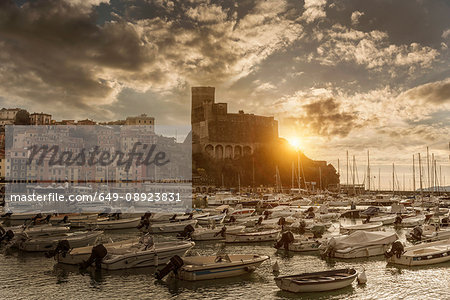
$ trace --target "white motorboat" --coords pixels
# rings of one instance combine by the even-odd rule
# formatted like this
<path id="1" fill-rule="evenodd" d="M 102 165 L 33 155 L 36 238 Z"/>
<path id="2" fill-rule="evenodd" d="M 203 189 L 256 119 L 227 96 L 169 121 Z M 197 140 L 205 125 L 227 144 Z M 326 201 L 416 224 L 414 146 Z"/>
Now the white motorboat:
<path id="1" fill-rule="evenodd" d="M 275 281 L 278 287 L 282 290 L 295 293 L 310 292 L 320 292 L 340 289 L 351 285 L 357 276 L 357 273 L 355 269 L 336 269 L 338 270 L 333 270 L 321 272 L 307 273 L 297 275 L 283 276 L 276 277 Z"/>
<path id="2" fill-rule="evenodd" d="M 318 251 L 320 246 L 324 239 L 315 238 L 311 236 L 298 236 L 296 237 L 289 231 L 283 233 L 280 239 L 275 243 L 274 247 L 277 249 L 285 248 L 283 249 L 294 252 L 305 252 Z"/>
<path id="3" fill-rule="evenodd" d="M 388 215 L 384 216 L 370 217 L 369 222 L 370 223 L 377 223 L 381 222 L 384 225 L 389 225 L 393 224 L 396 218 L 396 216 L 394 215 Z"/>
<path id="4" fill-rule="evenodd" d="M 175 271 L 177 278 L 182 280 L 193 281 L 224 278 L 238 276 L 250 273 L 254 271 L 265 261 L 270 258 L 268 256 L 264 256 L 248 254 L 242 254 L 230 255 L 213 256 L 195 256 L 179 258 L 174 257 L 167 266 L 156 274 L 157 279 L 161 279 L 172 271 Z"/>
<path id="5" fill-rule="evenodd" d="M 357 231 L 347 236 L 331 237 L 328 241 L 323 243 L 319 248 L 322 256 L 348 259 L 351 258 L 358 258 L 383 255 L 390 246 L 394 242 L 398 239 L 397 233 L 383 232 L 384 231 L 377 232 Z"/>
<path id="6" fill-rule="evenodd" d="M 395 226 L 400 227 L 414 227 L 423 225 L 425 220 L 425 216 L 423 215 L 418 215 L 420 216 L 408 217 L 406 218 L 396 217 L 395 223 L 394 221 Z"/>
<path id="7" fill-rule="evenodd" d="M 245 227 L 246 226 L 222 226 L 224 227 L 209 228 L 205 228 L 201 227 L 195 228 L 194 232 L 191 233 L 191 239 L 195 241 L 221 240 L 225 239 L 226 234 L 229 233 L 239 233 L 244 231 Z"/>
<path id="8" fill-rule="evenodd" d="M 220 214 L 218 215 L 206 216 L 197 218 L 198 224 L 201 225 L 207 225 L 211 223 L 212 222 L 219 223 L 223 222 L 223 221 L 226 216 L 226 214 Z"/>
<path id="9" fill-rule="evenodd" d="M 103 231 L 86 231 L 84 232 L 77 232 L 61 234 L 62 235 L 39 237 L 29 237 L 23 234 L 20 240 L 17 244 L 17 246 L 20 250 L 32 252 L 43 252 L 53 250 L 57 247 L 59 241 L 63 240 L 67 240 L 72 248 L 82 247 L 88 245 L 93 244 L 99 236 L 103 234 Z"/>
<path id="10" fill-rule="evenodd" d="M 233 218 L 232 217 L 237 219 L 242 218 L 248 217 L 254 214 L 255 213 L 255 209 L 249 208 L 243 208 L 241 209 L 236 209 L 232 211 L 232 212 L 227 215 L 231 218 Z"/>
<path id="11" fill-rule="evenodd" d="M 190 241 L 170 241 L 166 242 L 156 243 L 152 245 L 143 245 L 139 248 L 137 247 L 124 249 L 122 253 L 118 253 L 117 250 L 110 254 L 108 254 L 102 259 L 101 268 L 111 270 L 127 269 L 132 268 L 156 266 L 167 263 L 171 257 L 176 256 L 174 255 L 182 256 L 196 244 Z"/>
<path id="12" fill-rule="evenodd" d="M 400 241 L 395 242 L 399 244 L 394 244 L 390 252 L 386 253 L 388 263 L 410 266 L 419 266 L 428 265 L 450 261 L 450 239 L 426 243 L 424 243 L 409 247 L 404 248 Z"/>
<path id="13" fill-rule="evenodd" d="M 102 230 L 126 229 L 136 228 L 139 224 L 141 220 L 140 218 L 134 218 L 130 219 L 124 219 L 110 220 L 98 221 L 94 223 L 96 227 Z"/>
<path id="14" fill-rule="evenodd" d="M 418 226 L 410 230 L 406 233 L 406 238 L 411 241 L 415 242 L 420 241 L 428 241 L 426 242 L 434 241 L 450 239 L 450 228 L 441 228 L 430 225 L 424 225 L 421 227 Z"/>
<path id="15" fill-rule="evenodd" d="M 341 225 L 340 228 L 340 232 L 349 234 L 354 232 L 357 231 L 376 231 L 380 229 L 383 225 L 383 223 L 381 222 L 376 222 L 372 223 L 361 224 L 351 225 Z"/>
<path id="16" fill-rule="evenodd" d="M 143 226 L 140 230 L 144 232 L 157 233 L 171 233 L 182 232 L 186 226 L 190 225 L 194 228 L 197 223 L 199 221 L 191 219 L 193 220 L 188 220 L 175 222 L 165 223 L 154 223 L 149 225 L 148 228 L 144 227 Z"/>
<path id="17" fill-rule="evenodd" d="M 11 230 L 14 234 L 18 234 L 25 233 L 28 237 L 43 236 L 55 235 L 65 233 L 69 231 L 71 227 L 65 226 L 53 226 L 50 224 L 46 224 L 42 225 L 39 225 L 31 227 L 22 226 L 4 227 L 3 230 L 6 231 Z"/>
<path id="18" fill-rule="evenodd" d="M 225 242 L 227 243 L 252 242 L 259 242 L 276 241 L 279 237 L 281 230 L 269 230 L 265 231 L 253 232 L 229 233 L 225 233 Z"/>
<path id="19" fill-rule="evenodd" d="M 92 252 L 93 246 L 84 246 L 86 247 L 70 248 L 66 249 L 62 248 L 58 249 L 55 254 L 56 258 L 59 263 L 67 264 L 76 265 L 80 264 L 88 260 Z M 137 246 L 141 242 L 136 238 L 116 242 L 106 243 L 103 244 L 106 249 L 108 253 L 120 253 L 127 249 Z"/>

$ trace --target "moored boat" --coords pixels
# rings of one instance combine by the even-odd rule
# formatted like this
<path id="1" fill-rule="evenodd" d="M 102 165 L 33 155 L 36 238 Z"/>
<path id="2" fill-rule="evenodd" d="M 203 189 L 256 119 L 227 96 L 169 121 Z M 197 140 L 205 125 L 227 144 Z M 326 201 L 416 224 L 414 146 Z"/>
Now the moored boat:
<path id="1" fill-rule="evenodd" d="M 195 256 L 179 258 L 176 257 L 172 258 L 170 263 L 156 274 L 157 279 L 161 279 L 172 271 L 175 271 L 177 279 L 192 281 L 214 279 L 224 278 L 238 276 L 253 272 L 258 267 L 266 260 L 269 259 L 269 256 L 264 256 L 248 254 L 240 254 L 230 255 L 211 256 Z"/>
<path id="2" fill-rule="evenodd" d="M 166 223 L 158 223 L 150 224 L 147 229 L 147 227 L 142 227 L 140 230 L 144 232 L 157 233 L 171 233 L 182 232 L 187 225 L 193 226 L 194 228 L 198 221 L 196 220 L 184 220 L 186 221 L 181 221 Z"/>
<path id="3" fill-rule="evenodd" d="M 280 234 L 281 230 L 268 230 L 266 231 L 253 232 L 231 233 L 226 233 L 225 236 L 225 242 L 228 243 L 251 242 L 259 242 L 276 241 L 278 238 Z"/>
<path id="4" fill-rule="evenodd" d="M 139 224 L 141 220 L 140 218 L 133 218 L 131 219 L 127 219 L 109 220 L 99 221 L 95 223 L 95 226 L 100 229 L 104 230 L 125 229 L 136 228 Z"/>
<path id="5" fill-rule="evenodd" d="M 357 273 L 355 269 L 349 268 L 351 269 L 340 269 L 321 272 L 307 273 L 295 275 L 283 276 L 276 277 L 275 281 L 278 287 L 282 290 L 296 293 L 309 292 L 320 292 L 340 289 L 351 285 L 357 276 Z"/>
<path id="6" fill-rule="evenodd" d="M 341 233 L 348 233 L 348 234 L 352 233 L 356 231 L 375 231 L 380 229 L 383 225 L 383 223 L 381 222 L 375 222 L 373 223 L 360 224 L 352 225 L 341 225 L 340 230 Z"/>
<path id="7" fill-rule="evenodd" d="M 388 263 L 410 266 L 417 266 L 428 265 L 450 261 L 450 239 L 438 241 L 428 243 L 424 243 L 409 247 L 404 248 L 402 244 L 398 241 L 386 255 Z"/>
<path id="8" fill-rule="evenodd" d="M 383 232 L 384 231 L 377 232 L 357 231 L 347 236 L 333 237 L 319 247 L 319 250 L 322 256 L 326 257 L 345 258 L 343 259 L 368 257 L 372 256 L 383 255 L 390 245 L 398 239 L 397 233 Z"/>

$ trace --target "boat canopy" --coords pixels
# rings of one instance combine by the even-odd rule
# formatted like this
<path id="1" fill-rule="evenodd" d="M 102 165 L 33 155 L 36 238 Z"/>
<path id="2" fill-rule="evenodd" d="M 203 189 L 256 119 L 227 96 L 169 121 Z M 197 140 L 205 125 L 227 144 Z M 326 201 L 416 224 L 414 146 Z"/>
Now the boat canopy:
<path id="1" fill-rule="evenodd" d="M 398 239 L 397 233 L 385 232 L 373 232 L 361 231 L 357 231 L 347 236 L 339 237 L 332 237 L 328 243 L 329 245 L 333 246 L 334 249 L 339 250 L 357 246 L 360 247 L 364 247 L 372 245 L 387 244 L 392 243 Z"/>

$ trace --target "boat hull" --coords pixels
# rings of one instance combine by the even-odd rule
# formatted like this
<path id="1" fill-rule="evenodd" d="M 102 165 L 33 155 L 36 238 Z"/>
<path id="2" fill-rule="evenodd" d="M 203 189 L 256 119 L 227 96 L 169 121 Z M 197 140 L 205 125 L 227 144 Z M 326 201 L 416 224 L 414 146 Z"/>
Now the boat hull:
<path id="1" fill-rule="evenodd" d="M 150 267 L 165 264 L 175 255 L 184 256 L 189 249 L 193 247 L 196 244 L 192 242 L 185 242 L 182 244 L 178 245 L 175 247 L 163 247 L 159 248 L 157 243 L 156 247 L 151 249 L 122 255 L 113 256 L 112 258 L 108 258 L 104 259 L 101 265 L 102 269 L 113 270 L 128 269 L 133 268 Z"/>
<path id="2" fill-rule="evenodd" d="M 275 241 L 279 238 L 280 232 L 281 231 L 270 231 L 266 232 L 260 232 L 260 234 L 256 234 L 236 233 L 226 233 L 225 238 L 225 242 L 228 243 L 239 243 L 260 242 L 264 242 Z"/>

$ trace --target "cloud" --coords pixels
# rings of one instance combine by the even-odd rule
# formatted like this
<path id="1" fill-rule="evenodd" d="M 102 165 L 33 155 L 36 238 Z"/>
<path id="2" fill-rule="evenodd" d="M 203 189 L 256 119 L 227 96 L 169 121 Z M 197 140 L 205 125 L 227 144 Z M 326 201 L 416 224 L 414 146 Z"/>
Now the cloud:
<path id="1" fill-rule="evenodd" d="M 302 15 L 300 19 L 305 21 L 307 23 L 311 23 L 315 21 L 323 18 L 327 16 L 326 15 L 325 6 L 327 1 L 325 0 L 305 0 L 304 8 L 305 10 Z"/>
<path id="2" fill-rule="evenodd" d="M 353 62 L 372 70 L 382 70 L 383 67 L 388 67 L 392 76 L 396 76 L 396 70 L 392 67 L 404 67 L 411 73 L 419 67 L 424 68 L 429 68 L 439 55 L 438 51 L 430 47 L 422 46 L 416 43 L 412 43 L 409 45 L 400 45 L 390 44 L 388 40 L 388 35 L 384 32 L 374 30 L 369 32 L 365 32 L 347 28 L 341 25 L 335 24 L 322 35 L 323 39 L 317 49 L 315 57 L 321 64 L 328 65 L 335 65 L 341 62 Z"/>
<path id="3" fill-rule="evenodd" d="M 364 15 L 364 13 L 359 11 L 354 11 L 351 15 L 351 21 L 352 25 L 357 25 L 359 22 L 360 17 Z"/>
<path id="4" fill-rule="evenodd" d="M 10 0 L 1 2 L 0 23 L 0 80 L 5 83 L 0 88 L 0 94 L 11 103 L 24 100 L 30 108 L 47 103 L 50 111 L 54 108 L 69 107 L 74 111 L 85 111 L 99 119 L 112 114 L 106 111 L 124 88 L 129 88 L 141 93 L 148 91 L 167 93 L 179 89 L 187 83 L 191 85 L 202 84 L 216 85 L 233 82 L 253 72 L 262 61 L 274 53 L 290 45 L 301 36 L 302 27 L 284 16 L 288 7 L 284 0 L 258 1 L 238 18 L 236 7 L 225 7 L 200 3 L 175 3 L 171 1 L 158 1 L 153 4 L 164 9 L 157 15 L 144 18 L 132 18 L 136 6 L 130 6 L 113 20 L 99 21 L 95 5 L 106 2 L 101 0 L 69 2 L 50 0 L 39 0 L 19 6 Z"/>

